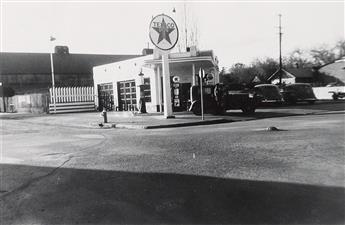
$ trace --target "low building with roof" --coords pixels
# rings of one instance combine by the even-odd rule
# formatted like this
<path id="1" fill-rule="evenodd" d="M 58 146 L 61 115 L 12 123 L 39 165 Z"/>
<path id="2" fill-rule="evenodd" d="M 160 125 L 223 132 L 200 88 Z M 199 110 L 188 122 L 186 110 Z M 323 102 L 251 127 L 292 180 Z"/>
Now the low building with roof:
<path id="1" fill-rule="evenodd" d="M 52 86 L 52 75 L 51 68 L 50 53 L 28 53 L 6 52 L 0 52 L 0 82 L 2 86 L 13 89 L 16 95 L 10 99 L 8 103 L 1 98 L 0 101 L 0 111 L 5 111 L 7 105 L 14 105 L 15 111 L 45 112 L 50 102 L 49 90 Z M 53 62 L 55 78 L 55 87 L 94 87 L 92 68 L 96 66 L 112 62 L 121 61 L 142 56 L 140 55 L 125 55 L 121 54 L 117 55 L 87 54 L 70 54 L 68 50 L 65 46 L 57 46 L 53 54 Z"/>
<path id="2" fill-rule="evenodd" d="M 13 88 L 16 94 L 35 93 L 47 92 L 48 88 L 52 86 L 50 55 L 49 53 L 26 53 L 0 52 L 0 72 L 2 85 Z M 92 67 L 112 62 L 120 61 L 132 58 L 138 57 L 141 55 L 112 55 L 90 54 L 79 54 L 59 53 L 57 50 L 53 55 L 55 79 L 55 86 L 93 86 Z"/>
<path id="3" fill-rule="evenodd" d="M 146 106 L 148 112 L 162 112 L 163 108 L 162 62 L 162 56 L 155 50 L 153 55 L 149 55 L 94 67 L 93 71 L 94 73 L 95 92 L 98 96 L 96 99 L 96 106 L 103 107 L 102 102 L 104 102 L 103 96 L 107 93 L 113 100 L 113 108 L 120 111 L 137 110 L 141 93 L 144 95 Z M 186 111 L 190 95 L 190 89 L 192 85 L 197 85 L 201 82 L 198 75 L 199 69 L 203 69 L 205 73 L 210 75 L 213 79 L 207 81 L 208 84 L 214 84 L 219 82 L 219 73 L 217 60 L 212 50 L 206 51 L 199 51 L 195 47 L 191 47 L 189 52 L 170 53 L 169 58 L 172 104 L 173 111 Z M 139 89 L 142 84 L 144 89 Z"/>

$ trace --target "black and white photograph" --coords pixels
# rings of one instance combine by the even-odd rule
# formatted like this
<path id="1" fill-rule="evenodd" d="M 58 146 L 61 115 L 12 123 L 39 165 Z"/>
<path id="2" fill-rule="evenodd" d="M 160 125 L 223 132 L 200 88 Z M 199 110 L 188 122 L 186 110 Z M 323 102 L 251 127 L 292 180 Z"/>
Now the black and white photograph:
<path id="1" fill-rule="evenodd" d="M 197 225 L 201 224 L 272 225 L 345 225 L 345 0 L 339 0 L 110 0 L 0 0 L 0 225 L 133 225 L 150 224 Z"/>

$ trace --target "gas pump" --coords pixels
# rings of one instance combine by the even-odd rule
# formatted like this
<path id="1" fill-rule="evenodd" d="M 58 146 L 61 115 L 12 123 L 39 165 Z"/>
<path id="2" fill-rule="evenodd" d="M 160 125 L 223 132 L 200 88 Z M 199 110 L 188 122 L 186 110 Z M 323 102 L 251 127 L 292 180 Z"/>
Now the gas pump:
<path id="1" fill-rule="evenodd" d="M 180 93 L 181 83 L 180 85 L 180 80 L 179 76 L 174 76 L 172 79 L 172 90 L 173 106 L 175 110 L 173 111 L 178 111 L 178 110 L 181 106 Z"/>

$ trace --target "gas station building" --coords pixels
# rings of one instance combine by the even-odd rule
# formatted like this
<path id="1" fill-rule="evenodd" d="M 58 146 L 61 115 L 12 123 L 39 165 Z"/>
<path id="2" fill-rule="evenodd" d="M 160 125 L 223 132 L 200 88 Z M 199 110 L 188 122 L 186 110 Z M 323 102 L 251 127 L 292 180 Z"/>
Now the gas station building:
<path id="1" fill-rule="evenodd" d="M 138 110 L 140 97 L 144 97 L 146 104 L 146 108 L 147 112 L 162 112 L 163 108 L 162 60 L 162 57 L 158 51 L 154 49 L 153 54 L 99 66 L 93 67 L 93 76 L 96 96 L 95 101 L 96 106 L 100 107 L 105 98 L 111 99 L 112 109 L 118 111 L 134 111 Z M 190 47 L 189 51 L 185 52 L 168 53 L 170 71 L 171 100 L 172 108 L 174 112 L 187 110 L 187 104 L 190 97 L 190 89 L 192 85 L 198 85 L 200 81 L 199 74 L 199 70 L 203 69 L 210 79 L 205 83 L 210 84 L 219 83 L 219 75 L 218 62 L 212 50 L 200 51 L 195 47 Z"/>

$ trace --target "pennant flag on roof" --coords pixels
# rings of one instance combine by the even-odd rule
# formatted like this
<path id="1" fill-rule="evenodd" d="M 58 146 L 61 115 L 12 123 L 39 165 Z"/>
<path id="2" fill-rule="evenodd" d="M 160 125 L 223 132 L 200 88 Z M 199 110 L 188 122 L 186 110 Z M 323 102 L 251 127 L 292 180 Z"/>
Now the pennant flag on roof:
<path id="1" fill-rule="evenodd" d="M 50 41 L 55 41 L 57 39 L 55 37 L 51 36 L 50 37 Z"/>
<path id="2" fill-rule="evenodd" d="M 258 76 L 255 76 L 253 80 L 252 81 L 253 83 L 257 83 L 261 82 L 261 81 Z"/>

